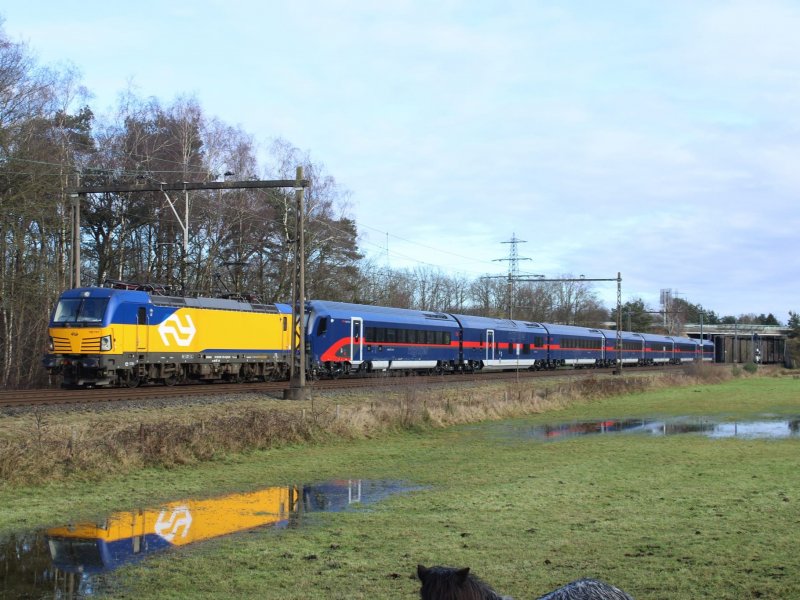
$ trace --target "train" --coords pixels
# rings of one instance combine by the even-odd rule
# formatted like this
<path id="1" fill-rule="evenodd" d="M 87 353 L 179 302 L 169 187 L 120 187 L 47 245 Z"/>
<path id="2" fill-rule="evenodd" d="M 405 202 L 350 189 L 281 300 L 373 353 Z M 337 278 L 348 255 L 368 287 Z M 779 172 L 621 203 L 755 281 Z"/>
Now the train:
<path id="1" fill-rule="evenodd" d="M 143 286 L 115 283 L 106 286 L 71 289 L 62 293 L 49 321 L 49 348 L 42 362 L 53 377 L 60 377 L 64 387 L 136 386 L 145 383 L 173 384 L 188 382 L 279 380 L 288 378 L 291 363 L 292 311 L 288 304 L 263 304 L 242 298 L 196 298 L 171 296 Z M 712 341 L 648 333 L 620 332 L 621 348 L 617 348 L 617 331 L 611 330 L 458 314 L 446 312 L 405 309 L 318 300 L 306 301 L 301 343 L 296 344 L 306 353 L 308 376 L 329 378 L 378 372 L 449 373 L 528 369 L 582 368 L 674 364 L 715 359 Z"/>
<path id="2" fill-rule="evenodd" d="M 624 366 L 675 364 L 697 361 L 713 362 L 714 346 L 712 341 L 647 333 L 621 332 L 621 351 L 617 353 L 617 331 L 611 330 L 428 311 L 382 307 L 326 301 L 310 300 L 306 305 L 305 338 L 310 370 L 313 374 L 334 377 L 357 372 L 394 371 L 448 373 L 525 369 L 534 370 L 568 367 L 613 367 L 621 361 Z"/>
<path id="3" fill-rule="evenodd" d="M 48 349 L 43 363 L 52 375 L 60 376 L 65 387 L 137 386 L 143 383 L 158 382 L 169 385 L 191 381 L 207 381 L 281 380 L 288 377 L 288 357 L 291 352 L 291 307 L 284 304 L 260 304 L 237 298 L 197 298 L 162 295 L 153 290 L 121 284 L 113 284 L 108 287 L 91 287 L 71 289 L 61 294 L 50 319 Z"/>

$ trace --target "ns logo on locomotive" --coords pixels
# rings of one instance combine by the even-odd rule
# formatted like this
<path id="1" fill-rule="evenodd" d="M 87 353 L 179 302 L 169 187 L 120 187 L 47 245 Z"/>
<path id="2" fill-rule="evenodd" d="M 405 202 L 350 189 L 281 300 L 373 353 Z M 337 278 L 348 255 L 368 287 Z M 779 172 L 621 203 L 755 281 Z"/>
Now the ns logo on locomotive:
<path id="1" fill-rule="evenodd" d="M 50 346 L 43 363 L 53 376 L 61 376 L 64 387 L 125 385 L 134 386 L 150 381 L 168 385 L 190 381 L 215 381 L 276 380 L 288 378 L 291 349 L 291 307 L 285 304 L 258 304 L 239 299 L 178 297 L 158 294 L 151 288 L 115 283 L 108 287 L 90 287 L 64 291 L 55 307 L 49 324 Z M 452 372 L 475 372 L 484 370 L 551 369 L 564 366 L 603 367 L 617 365 L 617 331 L 445 313 L 312 300 L 306 302 L 304 332 L 309 375 L 330 377 L 375 371 Z M 621 361 L 625 365 L 679 364 L 695 360 L 713 361 L 714 349 L 711 341 L 644 333 L 622 332 Z"/>

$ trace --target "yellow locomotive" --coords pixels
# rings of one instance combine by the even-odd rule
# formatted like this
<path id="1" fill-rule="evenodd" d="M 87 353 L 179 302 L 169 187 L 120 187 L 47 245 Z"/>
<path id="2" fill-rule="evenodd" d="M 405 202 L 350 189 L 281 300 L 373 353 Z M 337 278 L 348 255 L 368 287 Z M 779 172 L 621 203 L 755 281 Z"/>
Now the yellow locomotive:
<path id="1" fill-rule="evenodd" d="M 209 381 L 234 381 L 284 379 L 288 376 L 291 347 L 291 307 L 284 304 L 259 304 L 231 298 L 196 298 L 159 295 L 150 291 L 123 286 L 78 288 L 63 292 L 52 314 L 49 325 L 50 345 L 43 364 L 54 375 L 61 376 L 64 387 L 124 385 L 133 387 L 146 382 L 159 382 L 169 385 L 192 380 Z"/>

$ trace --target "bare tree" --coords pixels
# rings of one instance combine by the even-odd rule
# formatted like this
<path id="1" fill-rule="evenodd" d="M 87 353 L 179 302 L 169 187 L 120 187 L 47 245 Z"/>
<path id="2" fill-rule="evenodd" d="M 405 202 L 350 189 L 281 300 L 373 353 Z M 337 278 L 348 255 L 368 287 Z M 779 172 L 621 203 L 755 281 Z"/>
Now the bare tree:
<path id="1" fill-rule="evenodd" d="M 87 152 L 91 152 L 91 140 L 87 133 L 91 127 L 92 114 L 87 108 L 76 109 L 80 96 L 73 72 L 67 70 L 57 73 L 37 66 L 24 45 L 11 42 L 0 28 L 0 385 L 11 387 L 26 386 L 41 380 L 40 357 L 46 341 L 47 311 L 65 281 L 67 232 L 65 227 L 66 201 L 64 194 L 66 176 Z"/>

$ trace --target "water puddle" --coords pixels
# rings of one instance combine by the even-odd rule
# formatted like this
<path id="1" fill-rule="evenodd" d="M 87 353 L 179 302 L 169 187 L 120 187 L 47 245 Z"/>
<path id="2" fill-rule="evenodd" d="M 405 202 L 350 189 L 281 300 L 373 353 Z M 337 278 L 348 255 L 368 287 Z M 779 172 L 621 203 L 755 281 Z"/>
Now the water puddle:
<path id="1" fill-rule="evenodd" d="M 81 523 L 0 538 L 0 599 L 32 599 L 55 598 L 69 600 L 91 597 L 95 592 L 113 590 L 107 574 L 122 565 L 138 561 L 150 554 L 260 527 L 285 528 L 302 526 L 306 513 L 339 512 L 375 503 L 392 495 L 422 489 L 400 481 L 338 480 L 316 484 L 268 487 L 257 491 L 201 500 L 190 499 L 170 503 L 156 508 L 114 513 L 101 523 Z"/>
<path id="2" fill-rule="evenodd" d="M 528 426 L 512 423 L 493 424 L 486 426 L 496 434 L 506 437 L 532 439 L 542 441 L 554 441 L 590 435 L 613 434 L 646 434 L 656 436 L 691 434 L 700 434 L 711 438 L 778 439 L 800 437 L 800 418 L 733 421 L 716 420 L 705 417 L 676 417 L 665 419 L 629 419 L 574 422 L 533 426 Z"/>

